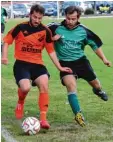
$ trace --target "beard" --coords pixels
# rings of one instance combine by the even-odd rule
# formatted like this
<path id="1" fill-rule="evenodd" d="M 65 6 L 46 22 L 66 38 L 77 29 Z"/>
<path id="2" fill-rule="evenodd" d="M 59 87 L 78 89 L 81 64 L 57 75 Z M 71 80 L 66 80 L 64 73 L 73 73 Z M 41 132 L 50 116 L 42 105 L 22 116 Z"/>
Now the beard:
<path id="1" fill-rule="evenodd" d="M 36 22 L 32 22 L 34 21 L 30 18 L 30 22 L 33 27 L 37 27 L 40 23 Z"/>
<path id="2" fill-rule="evenodd" d="M 67 24 L 67 27 L 71 29 L 72 29 L 77 25 L 75 24 L 76 25 L 68 24 Z"/>

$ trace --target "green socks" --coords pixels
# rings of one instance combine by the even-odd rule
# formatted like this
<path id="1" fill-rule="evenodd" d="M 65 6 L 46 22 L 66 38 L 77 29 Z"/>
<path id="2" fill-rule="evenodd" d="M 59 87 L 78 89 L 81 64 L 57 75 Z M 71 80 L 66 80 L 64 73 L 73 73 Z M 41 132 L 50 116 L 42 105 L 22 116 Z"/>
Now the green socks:
<path id="1" fill-rule="evenodd" d="M 78 101 L 77 94 L 74 92 L 70 92 L 68 95 L 68 100 L 74 114 L 76 115 L 78 111 L 79 113 L 81 110 L 80 111 L 80 106 Z"/>

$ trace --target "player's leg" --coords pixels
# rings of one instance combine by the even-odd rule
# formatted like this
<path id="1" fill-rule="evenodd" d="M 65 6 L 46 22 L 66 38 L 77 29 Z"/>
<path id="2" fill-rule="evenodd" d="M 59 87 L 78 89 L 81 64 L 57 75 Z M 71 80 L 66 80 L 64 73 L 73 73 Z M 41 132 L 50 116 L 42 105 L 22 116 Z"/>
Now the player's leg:
<path id="1" fill-rule="evenodd" d="M 108 99 L 108 97 L 105 91 L 102 90 L 99 80 L 96 79 L 89 82 L 89 84 L 94 88 L 92 89 L 94 93 L 95 94 L 101 98 L 102 100 L 107 101 Z"/>
<path id="2" fill-rule="evenodd" d="M 15 111 L 15 115 L 17 119 L 21 119 L 23 117 L 24 111 L 23 112 L 25 99 L 27 95 L 27 94 L 29 91 L 31 86 L 30 83 L 30 76 L 29 72 L 26 67 L 26 63 L 25 65 L 22 61 L 16 61 L 14 65 L 13 72 L 14 70 L 14 75 L 16 82 L 18 86 L 18 99 Z"/>
<path id="3" fill-rule="evenodd" d="M 48 129 L 50 128 L 50 126 L 47 120 L 47 114 L 49 102 L 48 87 L 48 75 L 46 74 L 39 76 L 35 81 L 36 84 L 39 89 L 39 98 L 38 103 L 40 111 L 40 120 L 41 128 Z"/>
<path id="4" fill-rule="evenodd" d="M 23 117 L 24 113 L 24 105 L 25 99 L 27 95 L 30 90 L 30 85 L 31 87 L 29 79 L 23 79 L 19 81 L 18 96 L 18 100 L 15 111 L 15 115 L 17 119 L 21 119 Z"/>
<path id="5" fill-rule="evenodd" d="M 47 114 L 49 102 L 48 87 L 48 79 L 50 76 L 45 66 L 43 65 L 34 65 L 34 66 L 31 71 L 31 78 L 33 82 L 32 83 L 33 86 L 37 86 L 39 90 L 39 95 L 38 104 L 40 111 L 40 120 L 41 128 L 48 129 L 50 128 L 50 126 L 48 122 L 46 116 L 47 118 Z"/>
<path id="6" fill-rule="evenodd" d="M 85 61 L 82 67 L 82 72 L 80 72 L 82 78 L 86 80 L 92 87 L 94 94 L 95 94 L 101 98 L 102 100 L 107 101 L 108 99 L 107 94 L 103 91 L 102 91 L 100 83 L 96 76 L 90 63 L 88 60 L 85 60 Z"/>
<path id="7" fill-rule="evenodd" d="M 62 79 L 64 85 L 66 86 L 68 94 L 68 100 L 73 112 L 75 116 L 75 119 L 79 125 L 83 127 L 84 126 L 85 126 L 84 118 L 81 112 L 80 106 L 77 95 L 77 92 L 76 87 L 77 89 L 76 84 L 76 78 L 72 75 L 67 75 L 63 77 L 63 81 Z"/>

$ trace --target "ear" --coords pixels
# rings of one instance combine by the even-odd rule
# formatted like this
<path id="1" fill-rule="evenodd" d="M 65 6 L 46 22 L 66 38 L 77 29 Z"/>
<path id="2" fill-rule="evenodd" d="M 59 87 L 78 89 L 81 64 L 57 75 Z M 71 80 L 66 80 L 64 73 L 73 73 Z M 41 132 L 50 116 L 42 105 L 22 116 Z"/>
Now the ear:
<path id="1" fill-rule="evenodd" d="M 80 15 L 77 15 L 78 20 L 80 20 Z"/>

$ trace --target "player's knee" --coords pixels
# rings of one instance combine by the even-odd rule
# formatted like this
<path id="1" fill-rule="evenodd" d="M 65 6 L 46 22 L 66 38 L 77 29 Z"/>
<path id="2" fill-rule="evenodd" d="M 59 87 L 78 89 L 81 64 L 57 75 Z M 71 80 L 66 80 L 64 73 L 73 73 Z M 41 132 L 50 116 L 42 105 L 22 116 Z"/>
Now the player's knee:
<path id="1" fill-rule="evenodd" d="M 68 92 L 75 91 L 76 89 L 76 84 L 72 82 L 68 84 L 66 84 L 66 85 Z"/>
<path id="2" fill-rule="evenodd" d="M 40 92 L 48 92 L 48 84 L 41 84 L 39 87 Z"/>
<path id="3" fill-rule="evenodd" d="M 25 86 L 21 88 L 21 89 L 23 93 L 28 93 L 29 92 L 31 87 L 29 86 Z"/>

